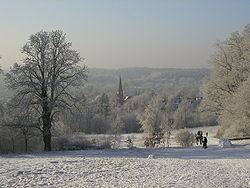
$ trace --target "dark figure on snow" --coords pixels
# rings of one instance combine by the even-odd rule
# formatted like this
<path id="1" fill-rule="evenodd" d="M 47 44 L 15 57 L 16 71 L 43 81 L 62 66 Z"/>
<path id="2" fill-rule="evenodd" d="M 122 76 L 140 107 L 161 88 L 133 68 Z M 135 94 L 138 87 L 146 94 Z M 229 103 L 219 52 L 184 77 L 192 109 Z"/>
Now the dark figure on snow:
<path id="1" fill-rule="evenodd" d="M 132 148 L 133 147 L 133 143 L 131 138 L 129 136 L 126 141 L 127 142 L 127 146 L 128 148 Z"/>
<path id="2" fill-rule="evenodd" d="M 203 142 L 203 148 L 206 149 L 207 147 L 207 141 L 208 143 L 207 137 L 204 136 L 203 139 L 202 144 Z"/>
<path id="3" fill-rule="evenodd" d="M 197 146 L 199 142 L 201 146 L 202 143 L 203 137 L 203 132 L 199 130 L 196 135 L 196 142 Z"/>

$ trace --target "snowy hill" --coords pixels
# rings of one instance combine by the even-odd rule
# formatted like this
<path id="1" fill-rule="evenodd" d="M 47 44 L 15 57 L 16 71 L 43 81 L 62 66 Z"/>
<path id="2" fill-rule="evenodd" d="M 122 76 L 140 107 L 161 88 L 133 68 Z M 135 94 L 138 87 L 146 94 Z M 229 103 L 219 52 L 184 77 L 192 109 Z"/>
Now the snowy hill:
<path id="1" fill-rule="evenodd" d="M 246 146 L 240 145 L 236 145 L 235 147 L 223 149 L 216 146 L 212 146 L 205 150 L 199 147 L 183 148 L 155 149 L 142 149 L 100 150 L 93 150 L 43 153 L 19 155 L 2 155 L 0 158 L 0 183 L 1 187 L 205 187 L 209 188 L 216 187 L 242 187 L 246 188 L 250 186 L 250 151 Z M 148 155 L 155 155 L 154 159 L 147 159 Z"/>

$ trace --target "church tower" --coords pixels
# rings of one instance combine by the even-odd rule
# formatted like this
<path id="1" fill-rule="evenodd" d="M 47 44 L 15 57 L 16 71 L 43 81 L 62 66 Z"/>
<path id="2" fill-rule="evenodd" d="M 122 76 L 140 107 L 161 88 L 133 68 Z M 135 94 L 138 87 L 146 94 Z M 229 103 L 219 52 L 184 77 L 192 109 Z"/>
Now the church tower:
<path id="1" fill-rule="evenodd" d="M 120 106 L 122 106 L 124 102 L 124 96 L 123 92 L 122 83 L 121 77 L 120 75 L 119 83 L 119 87 L 117 93 L 117 104 Z"/>

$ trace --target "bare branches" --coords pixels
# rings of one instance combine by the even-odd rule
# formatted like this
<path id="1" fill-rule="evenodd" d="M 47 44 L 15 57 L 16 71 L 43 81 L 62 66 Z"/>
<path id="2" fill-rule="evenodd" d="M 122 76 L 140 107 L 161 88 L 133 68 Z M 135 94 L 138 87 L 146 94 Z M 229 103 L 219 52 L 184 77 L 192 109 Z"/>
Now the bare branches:
<path id="1" fill-rule="evenodd" d="M 50 131 L 51 123 L 56 115 L 61 109 L 66 108 L 70 109 L 75 107 L 76 98 L 73 96 L 72 89 L 74 87 L 81 87 L 86 79 L 86 66 L 80 66 L 82 59 L 77 51 L 71 49 L 72 45 L 71 43 L 66 41 L 66 35 L 61 31 L 56 30 L 51 32 L 41 31 L 35 34 L 31 35 L 27 43 L 22 47 L 22 52 L 27 57 L 23 60 L 23 64 L 14 64 L 10 71 L 6 76 L 6 80 L 8 87 L 17 91 L 16 96 L 19 101 L 29 101 L 30 107 L 35 109 L 40 115 L 39 119 L 41 118 L 43 125 L 43 131 L 48 132 L 47 127 Z"/>
<path id="2" fill-rule="evenodd" d="M 24 65 L 15 64 L 10 73 L 6 75 L 6 80 L 10 88 L 20 90 L 17 95 L 22 99 L 27 95 L 30 94 L 34 97 L 41 100 L 45 98 L 51 103 L 56 103 L 56 100 L 62 95 L 66 98 L 72 99 L 72 95 L 65 91 L 70 87 L 75 86 L 81 86 L 86 78 L 86 66 L 82 67 L 78 65 L 82 59 L 77 52 L 71 49 L 71 43 L 66 41 L 66 35 L 61 31 L 54 31 L 50 32 L 42 31 L 31 36 L 27 43 L 22 47 L 22 52 L 27 55 L 24 61 Z"/>

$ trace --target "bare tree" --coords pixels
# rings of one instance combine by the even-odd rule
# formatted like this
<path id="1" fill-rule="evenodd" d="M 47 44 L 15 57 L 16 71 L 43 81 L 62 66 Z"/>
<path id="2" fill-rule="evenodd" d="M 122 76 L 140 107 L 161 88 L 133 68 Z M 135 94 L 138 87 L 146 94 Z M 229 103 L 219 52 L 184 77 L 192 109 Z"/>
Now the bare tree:
<path id="1" fill-rule="evenodd" d="M 66 40 L 66 35 L 61 31 L 57 30 L 55 31 L 41 31 L 35 34 L 31 35 L 28 41 L 22 49 L 22 53 L 26 55 L 26 57 L 21 64 L 14 64 L 9 73 L 6 74 L 6 82 L 10 88 L 16 90 L 16 94 L 15 97 L 20 101 L 27 100 L 32 108 L 36 109 L 39 114 L 40 127 L 39 128 L 43 135 L 44 147 L 44 151 L 51 151 L 51 129 L 55 114 L 66 108 L 70 109 L 75 106 L 77 99 L 73 94 L 73 88 L 81 87 L 86 79 L 86 65 L 81 66 L 80 63 L 83 60 L 78 52 L 72 49 L 72 44 Z"/>

